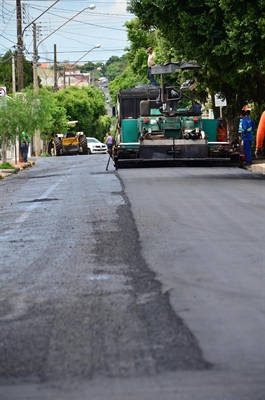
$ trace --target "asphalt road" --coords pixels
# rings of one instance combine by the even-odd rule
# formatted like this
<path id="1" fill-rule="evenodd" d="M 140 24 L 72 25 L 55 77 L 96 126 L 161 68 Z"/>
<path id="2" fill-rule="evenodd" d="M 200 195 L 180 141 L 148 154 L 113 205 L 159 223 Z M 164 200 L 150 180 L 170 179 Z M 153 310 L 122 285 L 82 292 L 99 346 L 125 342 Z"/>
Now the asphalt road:
<path id="1" fill-rule="evenodd" d="M 60 400 L 265 400 L 264 244 L 265 222 L 265 176 L 236 168 L 177 168 L 121 169 L 116 173 L 111 165 L 106 172 L 107 155 L 59 157 L 38 159 L 36 166 L 0 182 L 0 241 L 1 251 L 0 274 L 0 400 L 7 400 Z"/>

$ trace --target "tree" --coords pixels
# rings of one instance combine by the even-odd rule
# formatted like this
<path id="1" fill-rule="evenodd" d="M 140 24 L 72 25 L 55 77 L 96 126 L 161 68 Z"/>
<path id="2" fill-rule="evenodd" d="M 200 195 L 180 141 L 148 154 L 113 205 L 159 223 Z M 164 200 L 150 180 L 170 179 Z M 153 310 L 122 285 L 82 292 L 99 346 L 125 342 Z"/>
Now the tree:
<path id="1" fill-rule="evenodd" d="M 81 66 L 76 65 L 74 68 L 76 69 L 80 69 L 83 73 L 86 72 L 90 72 L 90 80 L 93 81 L 97 80 L 101 75 L 105 75 L 105 66 L 104 64 L 100 62 L 96 63 L 91 62 L 87 62 L 87 63 Z"/>
<path id="2" fill-rule="evenodd" d="M 65 108 L 67 116 L 71 120 L 78 120 L 78 130 L 83 131 L 86 136 L 100 136 L 102 124 L 98 124 L 101 117 L 106 115 L 105 102 L 105 95 L 99 88 L 94 85 L 87 87 L 83 86 L 82 88 L 75 86 L 71 86 L 62 91 L 58 91 L 55 95 L 59 105 Z"/>
<path id="3" fill-rule="evenodd" d="M 194 60 L 203 65 L 202 71 L 198 74 L 200 78 L 200 87 L 204 92 L 207 88 L 212 96 L 219 91 L 226 97 L 228 105 L 227 111 L 230 121 L 237 120 L 239 112 L 246 100 L 259 104 L 264 98 L 265 75 L 263 71 L 265 52 L 264 30 L 265 28 L 264 19 L 265 5 L 263 0 L 258 0 L 254 2 L 246 2 L 242 0 L 205 0 L 200 2 L 193 0 L 188 1 L 178 0 L 153 1 L 147 0 L 140 2 L 136 0 L 130 0 L 129 10 L 139 18 L 140 24 L 145 30 L 159 30 L 164 38 L 172 44 L 173 52 L 180 60 Z M 237 122 L 233 129 L 237 131 Z"/>
<path id="4" fill-rule="evenodd" d="M 127 66 L 127 64 L 125 58 L 123 57 L 112 56 L 106 63 L 105 66 L 105 74 L 109 81 L 111 81 L 121 74 L 125 69 Z"/>
<path id="5" fill-rule="evenodd" d="M 122 61 L 121 60 L 120 57 L 116 56 L 111 56 L 108 60 L 105 65 L 107 66 L 105 67 L 107 67 L 112 64 L 118 62 Z"/>
<path id="6" fill-rule="evenodd" d="M 68 128 L 68 123 L 67 125 L 68 120 L 65 108 L 60 105 L 53 92 L 51 92 L 50 101 L 50 118 L 47 122 L 47 123 L 43 128 L 41 134 L 41 138 L 46 141 L 49 145 L 48 152 L 50 152 L 49 150 L 51 143 L 54 138 L 55 134 L 62 134 L 66 132 Z"/>
<path id="7" fill-rule="evenodd" d="M 148 58 L 147 49 L 148 47 L 152 47 L 154 50 L 157 46 L 157 37 L 156 32 L 148 29 L 144 29 L 139 19 L 135 18 L 130 21 L 125 23 L 125 27 L 127 28 L 128 39 L 130 42 L 130 47 L 127 48 L 128 54 L 127 58 L 130 66 L 133 71 L 138 74 L 146 77 L 147 73 L 147 56 Z"/>
<path id="8" fill-rule="evenodd" d="M 91 74 L 91 79 L 92 81 L 96 81 L 100 76 L 106 76 L 110 82 L 112 80 L 117 76 L 120 75 L 122 72 L 127 66 L 126 56 L 125 55 L 121 57 L 115 56 L 111 56 L 105 64 L 98 62 L 99 63 L 88 62 L 82 66 L 77 66 L 74 68 L 78 68 L 82 70 L 82 72 L 90 72 Z"/>
<path id="9" fill-rule="evenodd" d="M 79 68 L 83 71 L 81 72 L 88 72 L 92 71 L 96 68 L 96 64 L 93 64 L 95 63 L 88 61 L 90 62 L 88 62 L 81 67 Z"/>
<path id="10" fill-rule="evenodd" d="M 0 85 L 3 86 L 7 87 L 7 92 L 8 94 L 12 94 L 12 57 L 13 55 L 16 59 L 16 53 L 12 53 L 10 49 L 4 56 L 0 58 Z M 24 57 L 23 60 L 24 83 L 25 88 L 29 87 L 33 85 L 33 67 L 31 63 L 27 60 Z M 17 79 L 17 74 L 16 77 Z"/>
<path id="11" fill-rule="evenodd" d="M 101 115 L 98 119 L 96 128 L 95 137 L 98 138 L 99 141 L 103 142 L 107 132 L 110 130 L 111 124 L 111 118 L 107 115 Z"/>
<path id="12" fill-rule="evenodd" d="M 147 77 L 147 57 L 148 59 L 147 47 L 152 47 L 155 52 L 155 58 L 156 64 L 167 63 L 173 61 L 179 60 L 178 56 L 173 48 L 171 43 L 165 38 L 163 36 L 159 29 L 144 29 L 139 20 L 136 18 L 125 24 L 128 32 L 128 38 L 130 41 L 130 46 L 126 49 L 128 50 L 127 59 L 131 70 L 137 75 L 141 77 L 144 83 L 149 83 L 149 79 Z M 166 79 L 168 83 L 177 86 L 185 80 L 191 77 L 192 74 L 197 75 L 190 71 L 188 76 L 185 72 L 178 71 L 177 73 L 167 75 Z M 201 95 L 203 93 L 205 100 L 205 93 L 201 91 Z M 159 81 L 159 76 L 155 78 Z"/>
<path id="13" fill-rule="evenodd" d="M 128 67 L 122 74 L 114 79 L 109 85 L 109 91 L 111 98 L 111 102 L 112 104 L 116 104 L 117 96 L 118 91 L 134 87 L 137 85 L 140 85 L 146 83 L 144 79 L 140 76 L 135 74 L 132 70 L 132 69 Z"/>
<path id="14" fill-rule="evenodd" d="M 101 89 L 96 86 L 83 87 L 83 89 L 87 94 L 90 99 L 92 105 L 93 113 L 93 120 L 91 121 L 90 130 L 89 134 L 86 136 L 93 136 L 97 138 L 101 141 L 110 128 L 111 122 L 111 118 L 107 114 L 105 106 L 105 101 L 106 99 L 104 94 Z"/>
<path id="15" fill-rule="evenodd" d="M 0 137 L 2 144 L 2 161 L 5 162 L 6 158 L 5 150 L 9 143 L 15 143 L 17 136 L 21 139 L 21 132 L 26 131 L 29 136 L 32 138 L 36 129 L 43 129 L 48 123 L 50 119 L 50 104 L 48 95 L 44 92 L 39 93 L 38 97 L 34 95 L 33 91 L 27 89 L 23 94 L 12 97 L 7 96 L 1 100 L 0 107 L 0 121 L 1 119 Z"/>

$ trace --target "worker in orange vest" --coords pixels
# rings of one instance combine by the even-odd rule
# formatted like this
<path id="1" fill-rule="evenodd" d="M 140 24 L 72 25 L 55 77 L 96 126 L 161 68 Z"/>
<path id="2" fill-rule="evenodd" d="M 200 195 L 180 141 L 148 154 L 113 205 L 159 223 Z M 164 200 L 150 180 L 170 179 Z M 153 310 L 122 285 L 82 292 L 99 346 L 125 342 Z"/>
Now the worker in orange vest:
<path id="1" fill-rule="evenodd" d="M 258 158 L 262 156 L 262 151 L 264 143 L 265 135 L 265 110 L 261 115 L 257 130 L 256 139 L 256 145 L 255 156 Z"/>
<path id="2" fill-rule="evenodd" d="M 221 118 L 218 119 L 217 130 L 217 141 L 220 142 L 226 142 L 227 140 L 227 132 L 225 126 L 224 128 L 223 119 Z"/>

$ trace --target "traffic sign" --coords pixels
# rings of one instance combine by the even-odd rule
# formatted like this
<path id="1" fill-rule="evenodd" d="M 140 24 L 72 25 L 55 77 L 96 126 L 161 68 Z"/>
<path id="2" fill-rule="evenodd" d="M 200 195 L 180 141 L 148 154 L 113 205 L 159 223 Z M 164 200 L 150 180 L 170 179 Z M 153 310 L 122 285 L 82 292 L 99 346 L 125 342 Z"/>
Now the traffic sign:
<path id="1" fill-rule="evenodd" d="M 227 102 L 225 98 L 221 97 L 223 96 L 219 94 L 215 94 L 215 106 L 218 107 L 222 107 L 227 106 Z"/>
<path id="2" fill-rule="evenodd" d="M 2 99 L 6 94 L 6 87 L 0 87 L 0 99 Z"/>

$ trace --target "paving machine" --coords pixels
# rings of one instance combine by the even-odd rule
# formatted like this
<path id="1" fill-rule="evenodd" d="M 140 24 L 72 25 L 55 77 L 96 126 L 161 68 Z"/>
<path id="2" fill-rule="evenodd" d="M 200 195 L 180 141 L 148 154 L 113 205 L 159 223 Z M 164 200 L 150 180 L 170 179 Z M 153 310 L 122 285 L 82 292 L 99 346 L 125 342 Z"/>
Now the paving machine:
<path id="1" fill-rule="evenodd" d="M 164 75 L 174 73 L 177 69 L 184 70 L 202 68 L 199 64 L 192 62 L 176 62 L 162 65 L 156 65 L 151 68 L 152 74 L 161 74 L 161 88 L 147 85 L 120 91 L 117 97 L 117 119 L 118 143 L 114 149 L 113 156 L 116 169 L 123 166 L 139 166 L 146 165 L 150 166 L 200 164 L 206 163 L 210 164 L 225 163 L 231 165 L 240 165 L 240 152 L 237 147 L 233 147 L 229 142 L 217 142 L 216 138 L 217 132 L 217 120 L 203 120 L 201 105 L 195 100 L 194 91 L 197 85 L 194 80 L 187 80 L 179 87 L 172 86 L 165 82 Z"/>

